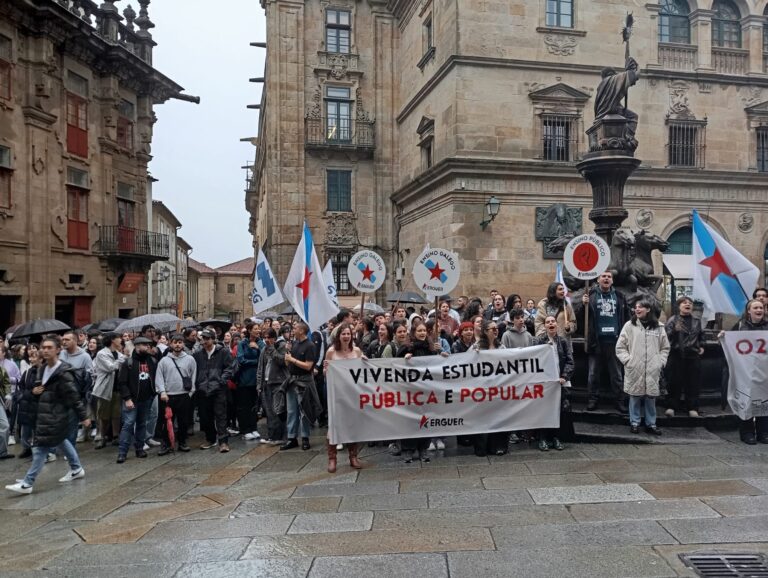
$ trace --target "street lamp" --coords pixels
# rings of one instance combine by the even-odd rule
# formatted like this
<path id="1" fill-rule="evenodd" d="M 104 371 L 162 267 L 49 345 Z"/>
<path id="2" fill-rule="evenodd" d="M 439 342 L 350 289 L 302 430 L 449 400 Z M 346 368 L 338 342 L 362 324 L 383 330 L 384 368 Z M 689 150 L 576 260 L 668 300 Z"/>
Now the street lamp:
<path id="1" fill-rule="evenodd" d="M 501 203 L 493 194 L 485 203 L 485 208 L 488 218 L 484 220 L 479 224 L 484 231 L 488 225 L 495 219 L 499 212 Z"/>

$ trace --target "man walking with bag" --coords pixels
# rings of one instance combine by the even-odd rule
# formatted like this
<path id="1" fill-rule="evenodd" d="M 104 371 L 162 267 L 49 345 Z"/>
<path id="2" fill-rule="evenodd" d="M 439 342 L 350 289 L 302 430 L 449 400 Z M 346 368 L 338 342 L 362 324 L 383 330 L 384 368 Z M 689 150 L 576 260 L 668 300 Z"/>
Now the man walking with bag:
<path id="1" fill-rule="evenodd" d="M 156 389 L 160 397 L 159 408 L 160 431 L 162 436 L 162 447 L 158 453 L 159 457 L 174 451 L 168 426 L 168 422 L 165 417 L 167 407 L 170 407 L 177 424 L 176 437 L 179 451 L 186 452 L 191 451 L 187 444 L 187 435 L 189 426 L 188 419 L 190 414 L 191 398 L 194 394 L 197 368 L 194 358 L 185 351 L 183 334 L 176 334 L 172 336 L 170 346 L 171 352 L 160 360 L 156 376 Z"/>

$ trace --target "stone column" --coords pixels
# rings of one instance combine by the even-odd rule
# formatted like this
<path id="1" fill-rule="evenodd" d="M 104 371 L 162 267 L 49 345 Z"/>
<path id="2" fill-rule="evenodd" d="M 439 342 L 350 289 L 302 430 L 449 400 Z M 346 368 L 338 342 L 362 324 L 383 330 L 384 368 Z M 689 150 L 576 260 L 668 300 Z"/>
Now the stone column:
<path id="1" fill-rule="evenodd" d="M 659 13 L 662 7 L 658 4 L 646 4 L 646 9 L 648 10 L 650 22 L 647 33 L 649 39 L 648 50 L 648 59 L 645 66 L 648 68 L 658 68 L 662 65 L 659 61 Z"/>
<path id="2" fill-rule="evenodd" d="M 707 72 L 712 70 L 712 41 L 711 20 L 714 13 L 710 10 L 696 10 L 690 14 L 692 43 L 698 46 L 698 62 L 697 71 Z"/>
<path id="3" fill-rule="evenodd" d="M 763 29 L 766 18 L 760 15 L 749 15 L 741 20 L 743 41 L 743 47 L 749 50 L 748 75 L 764 75 L 763 52 Z"/>

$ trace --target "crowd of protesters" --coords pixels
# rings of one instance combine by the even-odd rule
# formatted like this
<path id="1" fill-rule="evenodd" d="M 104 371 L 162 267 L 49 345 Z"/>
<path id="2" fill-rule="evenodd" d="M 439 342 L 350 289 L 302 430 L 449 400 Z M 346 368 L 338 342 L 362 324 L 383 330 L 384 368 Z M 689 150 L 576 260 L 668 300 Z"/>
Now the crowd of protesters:
<path id="1" fill-rule="evenodd" d="M 487 302 L 464 296 L 441 300 L 436 311 L 397 304 L 389 311 L 362 318 L 344 309 L 320 331 L 310 332 L 306 323 L 279 318 L 254 319 L 225 331 L 211 326 L 164 334 L 147 325 L 137 334 L 109 332 L 89 335 L 79 330 L 43 337 L 40 342 L 9 347 L 0 340 L 0 444 L 0 459 L 32 458 L 27 476 L 6 489 L 29 494 L 44 464 L 65 456 L 70 470 L 60 481 L 68 482 L 85 476 L 75 446 L 92 441 L 96 450 L 113 449 L 118 465 L 133 457 L 143 459 L 155 448 L 158 455 L 191 451 L 189 441 L 199 420 L 199 449 L 230 452 L 230 439 L 281 446 L 279 450 L 310 449 L 310 429 L 327 426 L 328 410 L 324 375 L 327 364 L 339 359 L 447 356 L 470 351 L 549 344 L 557 353 L 562 397 L 560 429 L 480 434 L 457 440 L 481 455 L 506 453 L 510 445 L 526 439 L 543 451 L 564 449 L 563 440 L 571 432 L 569 390 L 575 366 L 571 341 L 577 330 L 576 320 L 588 307 L 591 322 L 586 336 L 588 411 L 597 409 L 600 398 L 600 377 L 605 370 L 618 409 L 629 415 L 631 433 L 638 433 L 641 421 L 649 434 L 662 435 L 656 423 L 656 401 L 661 395 L 663 375 L 668 388 L 666 417 L 680 411 L 699 417 L 699 391 L 704 340 L 701 322 L 692 315 L 693 303 L 689 297 L 678 298 L 675 313 L 661 325 L 652 304 L 641 299 L 632 310 L 614 288 L 611 272 L 604 272 L 590 292 L 571 307 L 561 283 L 552 283 L 540 301 L 491 291 Z M 388 442 L 390 451 L 408 462 L 417 459 L 427 462 L 446 446 L 443 438 L 412 438 Z M 735 330 L 767 330 L 768 290 L 758 289 Z M 744 443 L 768 443 L 768 417 L 743 422 L 739 432 Z M 329 472 L 336 471 L 339 447 L 326 442 Z M 350 466 L 361 467 L 358 455 L 361 444 L 347 444 Z M 21 450 L 17 457 L 8 448 L 18 443 Z M 262 417 L 267 421 L 260 434 L 257 425 Z"/>

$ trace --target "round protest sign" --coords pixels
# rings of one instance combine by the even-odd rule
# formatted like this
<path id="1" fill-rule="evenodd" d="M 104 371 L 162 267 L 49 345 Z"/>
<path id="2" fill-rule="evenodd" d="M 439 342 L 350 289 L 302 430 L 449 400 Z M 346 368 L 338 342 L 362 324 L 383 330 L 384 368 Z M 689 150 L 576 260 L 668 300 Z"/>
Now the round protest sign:
<path id="1" fill-rule="evenodd" d="M 610 249 L 608 245 L 602 238 L 595 234 L 584 234 L 576 237 L 569 242 L 564 251 L 563 260 L 566 269 L 575 277 L 581 280 L 590 280 L 596 278 L 607 269 L 610 263 Z"/>
<path id="2" fill-rule="evenodd" d="M 361 293 L 369 293 L 374 292 L 382 286 L 386 275 L 386 267 L 382 258 L 375 252 L 368 250 L 362 250 L 355 254 L 350 260 L 348 267 L 348 278 L 351 286 Z"/>
<path id="3" fill-rule="evenodd" d="M 417 287 L 431 299 L 450 293 L 457 285 L 460 275 L 459 257 L 454 253 L 445 249 L 433 248 L 427 248 L 416 259 L 413 269 L 413 277 Z"/>

